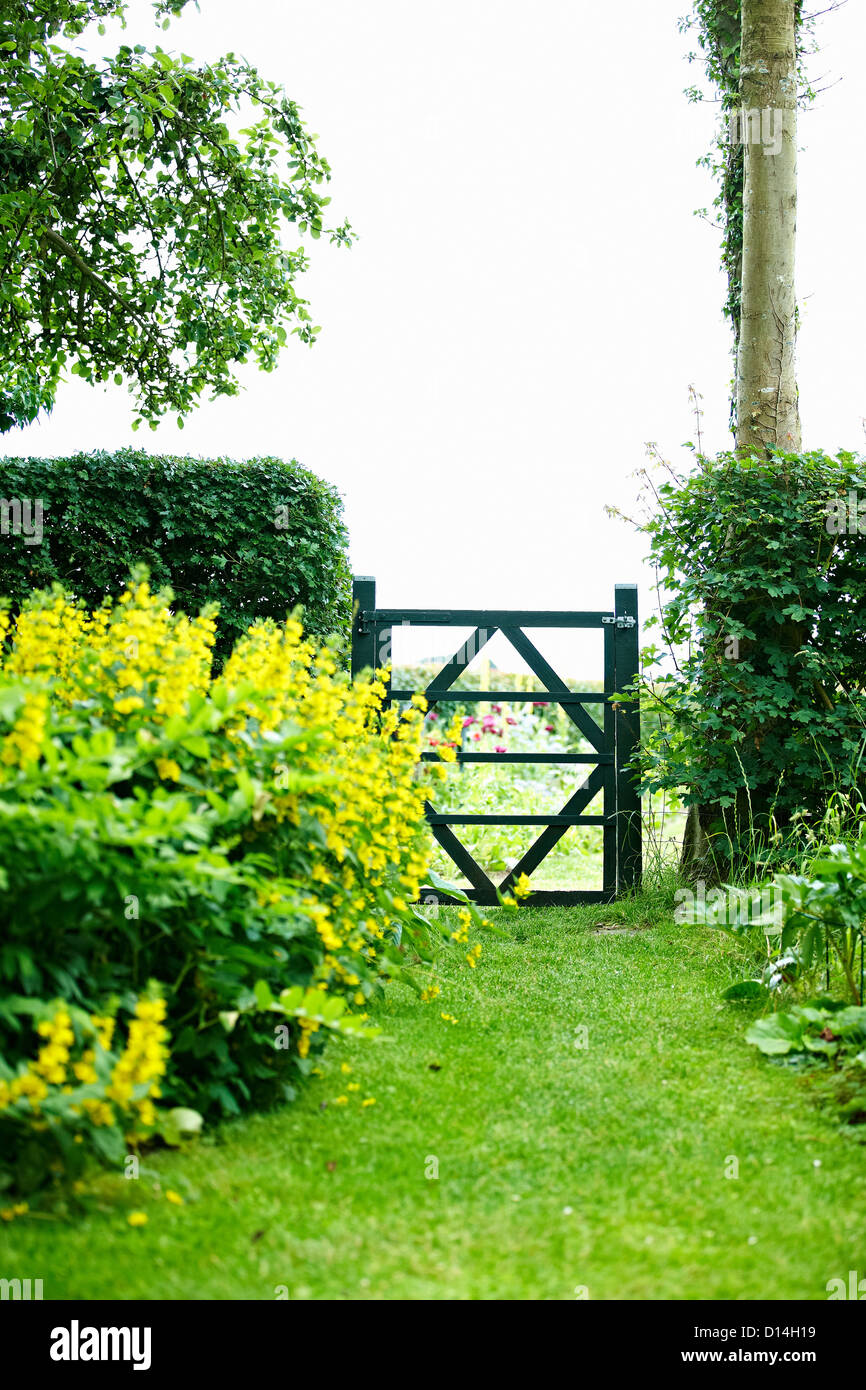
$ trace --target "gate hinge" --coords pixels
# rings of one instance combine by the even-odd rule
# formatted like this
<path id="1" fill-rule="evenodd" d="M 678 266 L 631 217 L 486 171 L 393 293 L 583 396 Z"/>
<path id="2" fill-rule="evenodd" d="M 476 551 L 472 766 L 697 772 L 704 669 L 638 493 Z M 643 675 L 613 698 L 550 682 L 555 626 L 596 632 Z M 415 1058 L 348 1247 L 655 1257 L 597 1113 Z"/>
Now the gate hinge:
<path id="1" fill-rule="evenodd" d="M 358 635 L 362 636 L 369 635 L 371 629 L 369 625 L 369 621 L 372 617 L 372 612 L 369 610 L 358 610 L 356 622 Z"/>
<path id="2" fill-rule="evenodd" d="M 603 625 L 614 625 L 621 630 L 634 628 L 636 625 L 636 619 L 630 615 L 625 615 L 621 616 L 604 616 L 601 620 Z"/>

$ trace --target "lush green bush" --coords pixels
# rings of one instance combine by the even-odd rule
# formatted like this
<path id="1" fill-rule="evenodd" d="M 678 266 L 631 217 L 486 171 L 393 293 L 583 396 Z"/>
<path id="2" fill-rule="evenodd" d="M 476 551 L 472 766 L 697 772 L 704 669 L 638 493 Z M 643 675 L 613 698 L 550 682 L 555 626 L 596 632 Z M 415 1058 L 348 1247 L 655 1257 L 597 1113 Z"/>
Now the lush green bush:
<path id="1" fill-rule="evenodd" d="M 739 982 L 725 993 L 728 998 L 766 999 L 776 992 L 792 988 L 806 993 L 814 990 L 821 979 L 855 1003 L 863 1004 L 864 929 L 866 925 L 866 821 L 858 841 L 825 845 L 804 864 L 802 873 L 778 873 L 753 889 L 715 888 L 697 898 L 690 888 L 678 891 L 678 918 L 719 928 L 747 945 L 762 942 L 763 967 L 758 977 Z"/>
<path id="2" fill-rule="evenodd" d="M 854 1061 L 866 1067 L 866 1008 L 844 1005 L 830 999 L 817 999 L 808 1004 L 797 1006 L 786 1012 L 778 1012 L 757 1020 L 747 1029 L 746 1040 L 766 1055 L 779 1056 L 802 1053 L 833 1057 L 853 1051 Z"/>
<path id="3" fill-rule="evenodd" d="M 131 1145 L 158 1132 L 172 1143 L 180 1143 L 182 1133 L 201 1126 L 201 1117 L 195 1112 L 178 1108 L 171 1111 L 157 1105 L 168 1054 L 164 1002 L 152 988 L 147 995 L 130 1002 L 127 1037 L 124 1046 L 115 1003 L 107 1014 L 89 1014 L 81 1008 L 20 997 L 3 1000 L 5 1021 L 32 1025 L 39 1040 L 36 1058 L 13 1065 L 0 1056 L 0 1189 L 11 1186 L 17 1194 L 27 1195 L 47 1185 L 57 1173 L 74 1183 L 93 1157 L 119 1166 Z M 16 1206 L 0 1211 L 3 1220 L 12 1219 L 22 1209 Z"/>
<path id="4" fill-rule="evenodd" d="M 837 1116 L 845 1122 L 859 1126 L 866 1123 L 866 1007 L 848 1005 L 830 997 L 821 996 L 757 1019 L 746 1029 L 746 1041 L 757 1048 L 765 1055 L 785 1065 L 809 1070 L 815 1098 L 829 1105 Z"/>
<path id="5" fill-rule="evenodd" d="M 703 827 L 719 857 L 754 860 L 755 834 L 764 850 L 778 829 L 795 831 L 803 815 L 819 821 L 834 793 L 862 790 L 866 715 L 866 640 L 863 629 L 866 589 L 866 461 L 845 452 L 833 459 L 820 452 L 798 455 L 778 453 L 768 460 L 698 459 L 695 473 L 660 485 L 646 530 L 660 583 L 662 642 L 646 650 L 647 663 L 663 663 L 659 679 L 645 687 L 642 710 L 644 783 L 648 790 L 686 788 L 686 803 L 700 807 Z"/>
<path id="6" fill-rule="evenodd" d="M 0 458 L 0 527 L 4 520 L 4 504 L 31 503 L 18 518 L 11 506 L 0 542 L 0 592 L 18 605 L 31 590 L 60 582 L 92 608 L 121 589 L 132 563 L 146 563 L 155 587 L 170 586 L 180 609 L 193 614 L 215 598 L 221 605 L 215 654 L 222 659 L 255 618 L 271 617 L 279 621 L 301 604 L 307 633 L 319 637 L 348 632 L 351 592 L 341 500 L 334 489 L 297 464 L 269 458 L 241 461 L 152 456 L 143 451 L 123 450 L 115 454 L 91 453 L 60 459 Z M 42 508 L 41 539 L 35 542 L 35 502 Z"/>
<path id="7" fill-rule="evenodd" d="M 851 1123 L 866 1122 L 866 1008 L 864 1002 L 864 928 L 866 924 L 866 822 L 861 822 L 861 834 L 855 842 L 819 845 L 798 873 L 777 873 L 754 889 L 713 887 L 697 896 L 691 888 L 679 889 L 677 918 L 719 928 L 740 941 L 747 975 L 724 990 L 723 999 L 763 1007 L 765 1014 L 751 1021 L 745 1040 L 767 1055 L 800 1066 L 820 1064 L 827 1101 Z M 828 829 L 834 820 L 831 808 L 822 828 Z"/>
<path id="8" fill-rule="evenodd" d="M 428 779 L 445 771 L 439 762 L 418 768 L 424 701 L 402 711 L 380 708 L 385 686 L 373 675 L 350 684 L 331 649 L 305 639 L 299 622 L 259 621 L 238 643 L 217 680 L 209 674 L 216 613 L 210 608 L 190 621 L 138 575 L 119 599 L 92 613 L 57 589 L 29 597 L 4 643 L 8 617 L 0 611 L 0 888 L 0 1048 L 6 1082 L 30 1066 L 34 1040 L 22 1021 L 22 1000 L 34 1020 L 58 1006 L 99 1014 L 130 1008 L 152 980 L 163 990 L 173 1050 L 162 1088 L 166 1102 L 224 1114 L 291 1095 L 329 1029 L 367 1030 L 367 1006 L 391 977 L 425 988 L 435 945 L 446 928 L 410 907 L 425 873 L 429 838 L 422 815 Z M 479 914 L 468 907 L 458 946 Z"/>

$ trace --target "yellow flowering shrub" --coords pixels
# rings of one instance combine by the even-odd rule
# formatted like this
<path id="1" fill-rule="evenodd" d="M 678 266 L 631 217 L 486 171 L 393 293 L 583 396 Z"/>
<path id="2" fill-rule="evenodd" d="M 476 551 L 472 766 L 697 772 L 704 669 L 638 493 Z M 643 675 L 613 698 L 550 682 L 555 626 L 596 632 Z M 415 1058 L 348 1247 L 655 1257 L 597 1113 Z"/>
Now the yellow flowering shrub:
<path id="1" fill-rule="evenodd" d="M 211 674 L 216 608 L 190 618 L 173 610 L 170 592 L 153 593 L 144 572 L 135 574 L 118 599 L 90 612 L 59 589 L 32 595 L 13 624 L 0 609 L 0 975 L 11 995 L 44 1000 L 60 997 L 93 1014 L 107 997 L 133 998 L 153 979 L 163 989 L 174 1046 L 162 1086 L 171 1103 L 224 1114 L 291 1095 L 328 1031 L 365 1029 L 369 1003 L 389 977 L 414 978 L 406 956 L 429 962 L 434 942 L 450 930 L 410 907 L 424 878 L 428 840 L 424 825 L 425 782 L 443 769 L 419 761 L 425 701 L 383 710 L 383 672 L 350 683 L 335 649 L 306 640 L 299 621 L 258 621 L 236 644 L 217 679 Z M 136 1022 L 124 1057 L 100 1103 L 122 1108 L 142 1083 Z M 0 1053 L 13 1068 L 22 1058 L 22 1039 L 0 1000 Z M 53 1084 L 46 1074 L 27 1068 L 28 1084 Z M 461 932 L 460 943 L 470 967 L 478 960 Z"/>
<path id="2" fill-rule="evenodd" d="M 14 1066 L 0 1057 L 0 1174 L 16 1192 L 28 1194 L 51 1183 L 76 1180 L 91 1157 L 119 1165 L 131 1146 L 162 1128 L 170 1132 L 170 1113 L 156 1109 L 169 1056 L 165 1001 L 153 990 L 133 1002 L 124 1043 L 116 1009 L 99 1015 L 64 1003 L 46 1004 L 19 998 L 11 1001 L 7 1012 L 29 1022 L 36 1034 L 35 1057 L 21 1056 Z M 28 1026 L 22 1028 L 26 1048 L 33 1050 Z"/>

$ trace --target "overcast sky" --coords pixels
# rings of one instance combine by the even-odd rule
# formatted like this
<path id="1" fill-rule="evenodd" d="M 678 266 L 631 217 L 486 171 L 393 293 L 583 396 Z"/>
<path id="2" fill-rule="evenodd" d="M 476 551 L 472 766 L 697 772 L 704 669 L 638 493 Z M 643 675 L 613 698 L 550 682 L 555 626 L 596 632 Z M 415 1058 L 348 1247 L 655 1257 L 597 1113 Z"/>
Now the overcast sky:
<path id="1" fill-rule="evenodd" d="M 132 434 L 132 401 L 123 388 L 96 391 L 76 381 L 62 388 L 52 418 L 3 439 L 3 452 L 50 455 L 127 445 L 205 455 L 293 457 L 338 486 L 345 498 L 355 572 L 376 575 L 383 605 L 609 608 L 615 582 L 640 580 L 644 613 L 650 604 L 644 540 L 604 514 L 605 503 L 631 508 L 648 439 L 679 465 L 695 429 L 687 401 L 690 382 L 703 394 L 706 449 L 726 448 L 730 361 L 717 236 L 692 210 L 711 203 L 715 186 L 695 161 L 710 142 L 715 109 L 688 105 L 682 90 L 700 79 L 676 22 L 689 0 L 543 0 L 530 6 L 505 0 L 370 1 L 208 0 L 161 36 L 151 27 L 147 0 L 137 0 L 127 41 L 154 42 L 207 59 L 232 48 L 250 59 L 298 100 L 333 169 L 331 210 L 336 220 L 347 214 L 361 239 L 351 251 L 315 244 L 313 270 L 299 283 L 324 331 L 313 350 L 292 341 L 273 375 L 247 373 L 241 396 L 202 405 L 180 434 L 174 422 Z M 863 446 L 866 285 L 863 267 L 866 16 L 859 0 L 818 21 L 821 47 L 811 72 L 827 89 L 801 121 L 798 292 L 802 307 L 799 372 L 805 447 Z M 559 660 L 582 675 L 592 675 L 585 650 Z"/>

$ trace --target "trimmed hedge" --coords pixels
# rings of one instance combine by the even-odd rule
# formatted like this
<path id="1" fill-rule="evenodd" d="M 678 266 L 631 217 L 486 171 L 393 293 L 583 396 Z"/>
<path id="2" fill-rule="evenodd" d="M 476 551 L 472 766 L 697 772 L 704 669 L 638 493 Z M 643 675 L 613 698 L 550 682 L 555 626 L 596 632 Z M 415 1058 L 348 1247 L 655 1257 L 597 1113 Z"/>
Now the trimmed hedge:
<path id="1" fill-rule="evenodd" d="M 153 455 L 129 449 L 114 453 L 96 452 L 58 459 L 0 458 L 0 539 L 0 595 L 11 599 L 16 612 L 27 593 L 58 581 L 92 608 L 122 588 L 132 564 L 147 564 L 155 590 L 170 585 L 178 609 L 193 614 L 214 599 L 221 605 L 216 655 L 222 659 L 255 618 L 283 619 L 297 604 L 303 605 L 305 630 L 315 638 L 348 631 L 351 608 L 351 584 L 341 498 L 335 489 L 295 463 L 267 457 L 242 461 Z M 3 502 L 42 501 L 42 541 L 35 545 L 18 525 Z"/>

